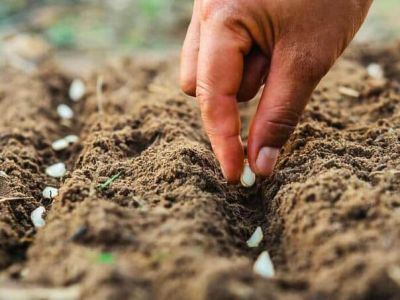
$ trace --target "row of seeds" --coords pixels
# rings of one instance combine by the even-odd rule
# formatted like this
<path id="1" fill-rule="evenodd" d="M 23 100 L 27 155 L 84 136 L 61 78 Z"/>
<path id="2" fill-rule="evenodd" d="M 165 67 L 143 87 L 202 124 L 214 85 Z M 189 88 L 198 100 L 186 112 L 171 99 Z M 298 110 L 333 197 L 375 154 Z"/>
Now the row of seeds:
<path id="1" fill-rule="evenodd" d="M 78 102 L 85 96 L 86 91 L 86 87 L 83 81 L 79 79 L 72 80 L 69 90 L 69 97 L 71 101 Z M 61 151 L 67 148 L 73 144 L 79 142 L 79 137 L 75 135 L 68 135 L 64 137 L 57 140 L 52 143 L 52 149 L 55 151 Z M 59 162 L 46 168 L 46 174 L 51 177 L 56 178 L 61 178 L 65 175 L 67 171 L 66 166 L 64 162 Z M 34 210 L 31 214 L 31 218 L 32 222 L 36 228 L 40 228 L 44 226 L 45 222 L 43 216 L 46 211 L 45 206 L 40 206 Z M 57 112 L 60 118 L 66 120 L 70 120 L 74 118 L 74 112 L 71 107 L 66 104 L 60 104 L 57 108 Z M 58 195 L 58 189 L 54 187 L 50 186 L 46 186 L 42 193 L 43 197 L 47 199 L 52 199 Z"/>

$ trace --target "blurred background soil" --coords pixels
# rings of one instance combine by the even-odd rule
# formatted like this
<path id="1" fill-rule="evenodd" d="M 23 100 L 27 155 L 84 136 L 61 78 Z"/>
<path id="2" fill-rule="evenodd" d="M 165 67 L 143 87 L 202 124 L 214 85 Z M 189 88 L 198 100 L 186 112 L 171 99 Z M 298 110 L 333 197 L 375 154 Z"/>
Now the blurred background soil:
<path id="1" fill-rule="evenodd" d="M 16 40 L 22 33 L 42 38 L 54 51 L 56 58 L 62 62 L 70 68 L 79 68 L 79 73 L 93 67 L 109 56 L 138 54 L 155 55 L 167 55 L 178 52 L 186 31 L 186 27 L 190 19 L 193 0 L 1 0 L 0 5 L 0 52 L 11 47 L 16 52 L 14 47 L 25 48 L 37 55 L 47 51 L 43 51 L 43 45 L 35 41 L 23 39 Z M 396 0 L 383 0 L 374 2 L 370 15 L 365 25 L 356 38 L 356 42 L 379 42 L 393 39 L 400 35 L 400 20 L 397 15 L 400 8 L 400 2 Z M 0 60 L 9 60 L 9 56 L 3 54 Z"/>

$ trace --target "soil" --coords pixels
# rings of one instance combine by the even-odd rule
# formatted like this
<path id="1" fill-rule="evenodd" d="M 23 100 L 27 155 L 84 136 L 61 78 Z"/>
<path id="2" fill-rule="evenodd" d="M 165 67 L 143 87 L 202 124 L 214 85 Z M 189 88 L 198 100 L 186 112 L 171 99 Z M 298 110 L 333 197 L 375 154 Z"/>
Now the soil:
<path id="1" fill-rule="evenodd" d="M 30 76 L 5 67 L 0 73 L 0 169 L 9 176 L 0 178 L 0 199 L 14 198 L 0 202 L 0 299 L 400 299 L 400 293 L 400 124 L 400 65 L 400 44 L 374 49 L 353 49 L 340 60 L 314 93 L 300 124 L 283 150 L 272 178 L 261 180 L 251 189 L 226 184 L 202 128 L 196 101 L 183 96 L 176 87 L 177 63 L 165 61 L 116 60 L 86 79 L 87 95 L 76 104 L 68 100 L 68 87 L 73 78 L 49 64 Z M 263 249 L 269 251 L 276 270 L 275 278 L 265 279 L 253 273 L 252 265 Z M 68 134 L 79 134 L 81 142 L 61 152 L 52 151 L 51 142 Z M 46 167 L 61 160 L 67 164 L 68 173 L 60 181 L 45 175 Z M 39 205 L 46 206 L 46 225 L 36 231 L 30 220 L 30 213 Z M 386 69 L 387 80 L 369 78 L 365 67 L 369 62 L 379 62 Z M 245 243 L 257 226 L 262 226 L 265 238 L 259 248 L 249 249 Z M 74 109 L 76 117 L 68 122 L 59 120 L 55 109 L 59 103 L 66 103 Z M 244 142 L 250 117 L 257 103 L 241 104 Z M 52 200 L 44 199 L 41 193 L 46 185 L 60 187 L 60 194 Z M 360 91 L 360 97 L 354 98 L 339 93 L 341 85 Z M 108 187 L 101 189 L 100 185 L 116 174 L 120 174 Z M 103 92 L 99 94 L 96 87 L 100 76 L 104 81 Z"/>

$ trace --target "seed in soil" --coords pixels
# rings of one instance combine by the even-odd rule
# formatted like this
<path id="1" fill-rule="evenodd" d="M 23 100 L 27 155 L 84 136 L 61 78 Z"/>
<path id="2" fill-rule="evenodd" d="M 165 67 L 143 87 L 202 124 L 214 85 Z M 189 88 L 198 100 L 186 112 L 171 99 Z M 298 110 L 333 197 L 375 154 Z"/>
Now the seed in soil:
<path id="1" fill-rule="evenodd" d="M 9 177 L 4 171 L 0 171 L 0 177 L 4 178 L 8 178 Z"/>
<path id="2" fill-rule="evenodd" d="M 50 166 L 46 169 L 46 174 L 51 177 L 58 178 L 62 177 L 65 175 L 66 171 L 66 167 L 64 163 L 60 162 Z"/>
<path id="3" fill-rule="evenodd" d="M 43 197 L 47 199 L 52 199 L 58 195 L 58 189 L 53 187 L 48 186 L 46 187 L 45 188 L 42 193 Z"/>
<path id="4" fill-rule="evenodd" d="M 74 79 L 71 84 L 70 87 L 69 92 L 69 96 L 71 100 L 77 102 L 83 98 L 86 92 L 86 87 L 83 81 L 79 79 Z"/>
<path id="5" fill-rule="evenodd" d="M 60 151 L 66 149 L 70 145 L 77 142 L 80 139 L 75 135 L 69 135 L 61 139 L 59 139 L 53 142 L 52 145 L 53 150 L 58 151 Z"/>
<path id="6" fill-rule="evenodd" d="M 58 140 L 57 140 L 52 143 L 52 147 L 54 151 L 60 151 L 66 149 L 69 145 L 68 141 L 67 141 L 64 139 L 60 139 Z"/>
<path id="7" fill-rule="evenodd" d="M 76 143 L 79 141 L 79 137 L 75 135 L 69 135 L 64 138 L 64 140 L 65 140 L 69 143 L 71 144 Z"/>
<path id="8" fill-rule="evenodd" d="M 382 79 L 385 77 L 383 68 L 378 64 L 376 63 L 372 63 L 367 66 L 367 71 L 369 76 L 375 79 L 381 80 Z"/>
<path id="9" fill-rule="evenodd" d="M 241 177 L 241 184 L 245 187 L 249 187 L 253 186 L 256 180 L 256 177 L 254 173 L 251 169 L 247 161 L 247 159 L 244 164 L 244 166 Z"/>
<path id="10" fill-rule="evenodd" d="M 100 185 L 98 186 L 98 190 L 100 191 L 104 191 L 108 189 L 111 184 L 119 178 L 122 174 L 122 172 L 120 172 L 114 175 L 106 181 Z"/>
<path id="11" fill-rule="evenodd" d="M 248 239 L 246 243 L 249 248 L 254 248 L 258 247 L 261 242 L 263 239 L 263 233 L 261 227 L 258 226 L 250 238 L 251 239 Z"/>
<path id="12" fill-rule="evenodd" d="M 46 210 L 43 206 L 41 206 L 32 211 L 30 218 L 31 217 L 32 222 L 35 227 L 36 228 L 40 228 L 44 226 L 45 224 L 45 222 L 43 218 L 43 215 Z"/>
<path id="13" fill-rule="evenodd" d="M 62 119 L 72 119 L 74 117 L 74 113 L 72 109 L 67 105 L 63 104 L 61 104 L 57 107 L 57 111 L 59 115 Z"/>
<path id="14" fill-rule="evenodd" d="M 269 278 L 273 277 L 275 273 L 273 264 L 270 258 L 268 251 L 263 251 L 259 256 L 254 264 L 253 269 L 254 273 L 255 273 L 265 278 Z"/>
<path id="15" fill-rule="evenodd" d="M 339 93 L 345 96 L 347 96 L 353 98 L 358 98 L 360 97 L 360 93 L 357 91 L 351 88 L 345 87 L 346 86 L 342 86 L 340 87 L 339 88 Z"/>

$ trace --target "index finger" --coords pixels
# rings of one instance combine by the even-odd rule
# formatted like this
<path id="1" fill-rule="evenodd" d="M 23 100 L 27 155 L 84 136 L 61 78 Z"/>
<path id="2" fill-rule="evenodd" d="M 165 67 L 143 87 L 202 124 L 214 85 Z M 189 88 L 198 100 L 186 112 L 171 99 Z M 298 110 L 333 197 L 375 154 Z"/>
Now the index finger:
<path id="1" fill-rule="evenodd" d="M 205 129 L 208 135 L 214 151 L 220 163 L 225 178 L 230 182 L 238 182 L 242 171 L 244 158 L 244 153 L 240 135 L 240 121 L 237 103 L 237 94 L 240 88 L 243 74 L 243 65 L 244 57 L 249 51 L 251 47 L 251 40 L 246 38 L 243 31 L 243 37 L 238 38 L 238 33 L 233 31 L 222 22 L 215 18 L 212 18 L 202 23 L 201 28 L 200 49 L 198 62 L 197 85 L 197 95 L 199 102 Z"/>

